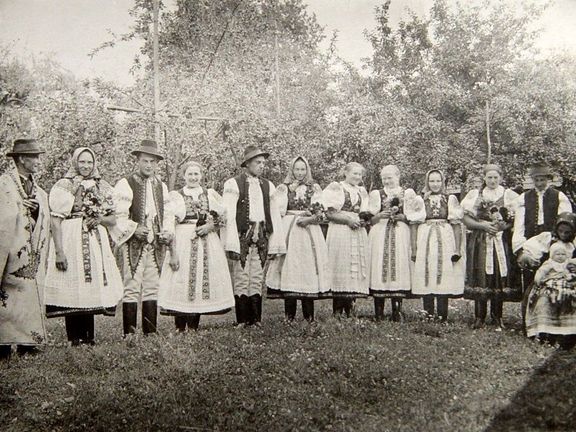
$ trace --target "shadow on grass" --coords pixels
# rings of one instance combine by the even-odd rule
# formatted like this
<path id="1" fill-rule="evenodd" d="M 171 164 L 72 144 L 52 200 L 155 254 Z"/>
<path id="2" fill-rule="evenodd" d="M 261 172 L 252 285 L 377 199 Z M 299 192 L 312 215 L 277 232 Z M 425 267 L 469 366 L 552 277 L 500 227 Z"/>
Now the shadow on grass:
<path id="1" fill-rule="evenodd" d="M 541 367 L 537 368 L 524 387 L 514 396 L 509 405 L 497 414 L 485 432 L 503 432 L 548 430 L 563 431 L 573 431 L 576 424 L 576 349 L 569 352 L 559 351 L 553 354 Z"/>

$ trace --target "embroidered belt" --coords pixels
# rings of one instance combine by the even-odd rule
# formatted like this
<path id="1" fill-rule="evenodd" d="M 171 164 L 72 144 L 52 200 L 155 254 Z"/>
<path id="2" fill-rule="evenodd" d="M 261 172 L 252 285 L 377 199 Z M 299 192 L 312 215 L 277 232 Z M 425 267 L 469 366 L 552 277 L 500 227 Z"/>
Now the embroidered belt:
<path id="1" fill-rule="evenodd" d="M 84 280 L 87 284 L 92 282 L 92 265 L 90 255 L 90 234 L 94 233 L 100 247 L 101 253 L 103 278 L 104 286 L 108 286 L 108 283 L 104 265 L 104 261 L 101 236 L 97 227 L 87 231 L 82 227 L 81 235 L 82 247 L 83 270 L 84 274 Z M 84 213 L 72 213 L 66 218 L 67 220 L 76 219 L 80 219 L 84 217 Z"/>
<path id="2" fill-rule="evenodd" d="M 393 221 L 388 219 L 385 232 L 385 236 L 383 256 L 382 275 L 382 282 L 388 281 L 388 268 L 390 264 L 391 281 L 395 282 L 397 274 L 396 271 L 396 225 Z"/>
<path id="3" fill-rule="evenodd" d="M 210 299 L 209 277 L 208 272 L 207 242 L 206 237 L 198 237 L 198 236 L 191 239 L 190 273 L 188 281 L 189 293 L 189 300 L 194 301 L 196 297 L 196 287 L 198 256 L 199 243 L 202 243 L 203 254 L 202 255 L 202 299 L 206 300 Z"/>
<path id="4" fill-rule="evenodd" d="M 443 248 L 441 236 L 440 226 L 447 224 L 447 220 L 443 219 L 429 219 L 425 222 L 430 225 L 430 228 L 426 242 L 426 250 L 425 273 L 425 286 L 429 286 L 429 260 L 431 244 L 432 231 L 436 232 L 437 242 L 437 253 L 438 257 L 437 262 L 437 267 L 436 284 L 440 284 L 442 280 L 443 258 Z"/>

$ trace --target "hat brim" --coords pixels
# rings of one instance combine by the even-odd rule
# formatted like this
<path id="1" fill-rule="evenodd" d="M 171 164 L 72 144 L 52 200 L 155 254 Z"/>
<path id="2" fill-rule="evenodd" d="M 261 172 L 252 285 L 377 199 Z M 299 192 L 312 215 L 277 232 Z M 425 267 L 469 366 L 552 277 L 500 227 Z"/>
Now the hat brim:
<path id="1" fill-rule="evenodd" d="M 134 150 L 130 153 L 133 155 L 137 156 L 140 154 L 145 154 L 157 157 L 160 160 L 164 160 L 164 158 L 161 154 L 152 152 L 147 150 L 137 149 L 139 150 Z"/>
<path id="2" fill-rule="evenodd" d="M 264 156 L 265 158 L 269 158 L 270 154 L 268 152 L 260 151 L 249 155 L 244 159 L 240 166 L 243 167 L 245 167 L 248 162 L 253 159 L 260 156 Z"/>
<path id="3" fill-rule="evenodd" d="M 37 155 L 46 153 L 46 152 L 42 150 L 39 150 L 35 151 L 28 151 L 10 152 L 6 153 L 6 157 L 21 156 Z"/>

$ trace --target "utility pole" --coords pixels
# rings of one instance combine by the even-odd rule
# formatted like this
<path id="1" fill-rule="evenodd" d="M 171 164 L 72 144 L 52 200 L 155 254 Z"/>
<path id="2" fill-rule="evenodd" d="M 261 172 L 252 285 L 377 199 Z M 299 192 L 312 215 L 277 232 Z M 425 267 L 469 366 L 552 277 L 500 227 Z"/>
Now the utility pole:
<path id="1" fill-rule="evenodd" d="M 487 163 L 489 164 L 491 163 L 492 153 L 492 145 L 490 135 L 490 114 L 489 110 L 490 108 L 490 104 L 488 100 L 486 100 L 485 106 L 486 126 L 487 148 Z"/>
<path id="2" fill-rule="evenodd" d="M 159 0 L 153 0 L 153 73 L 154 95 L 154 109 L 155 131 L 155 136 L 156 142 L 160 143 L 161 136 L 159 112 L 160 110 L 160 92 L 159 59 L 159 45 L 158 41 L 159 25 Z"/>
<path id="3" fill-rule="evenodd" d="M 280 115 L 280 80 L 279 57 L 278 34 L 278 29 L 275 32 L 275 75 L 276 81 L 275 79 L 276 85 L 276 114 L 279 119 Z"/>

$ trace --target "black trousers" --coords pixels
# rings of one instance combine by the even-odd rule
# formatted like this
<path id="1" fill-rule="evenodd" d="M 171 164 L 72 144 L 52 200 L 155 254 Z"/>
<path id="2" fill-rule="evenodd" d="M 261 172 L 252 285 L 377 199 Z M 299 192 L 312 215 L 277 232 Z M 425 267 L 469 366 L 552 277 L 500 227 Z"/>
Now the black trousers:
<path id="1" fill-rule="evenodd" d="M 94 314 L 90 313 L 85 314 L 65 315 L 65 321 L 66 331 L 68 340 L 74 344 L 83 343 L 91 344 L 94 343 L 95 334 L 94 329 Z"/>

